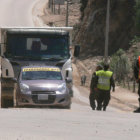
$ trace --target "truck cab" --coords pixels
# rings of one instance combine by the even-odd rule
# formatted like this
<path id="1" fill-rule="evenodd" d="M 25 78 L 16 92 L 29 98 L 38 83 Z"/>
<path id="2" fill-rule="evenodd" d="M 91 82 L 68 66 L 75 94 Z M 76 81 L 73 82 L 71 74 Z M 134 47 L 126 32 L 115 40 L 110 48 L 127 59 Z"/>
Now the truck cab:
<path id="1" fill-rule="evenodd" d="M 2 107 L 7 106 L 7 103 L 11 101 L 12 103 L 14 100 L 14 90 L 15 84 L 13 79 L 18 77 L 21 67 L 25 66 L 36 65 L 44 66 L 46 65 L 53 66 L 57 66 L 62 69 L 63 76 L 67 79 L 71 79 L 71 82 L 72 80 L 72 64 L 71 59 L 72 57 L 70 49 L 72 29 L 71 27 L 50 27 L 48 28 L 1 28 L 1 77 L 2 81 L 1 83 L 2 87 L 1 92 L 1 105 Z M 71 83 L 70 81 L 69 86 L 71 96 L 73 94 L 72 87 L 72 82 Z"/>

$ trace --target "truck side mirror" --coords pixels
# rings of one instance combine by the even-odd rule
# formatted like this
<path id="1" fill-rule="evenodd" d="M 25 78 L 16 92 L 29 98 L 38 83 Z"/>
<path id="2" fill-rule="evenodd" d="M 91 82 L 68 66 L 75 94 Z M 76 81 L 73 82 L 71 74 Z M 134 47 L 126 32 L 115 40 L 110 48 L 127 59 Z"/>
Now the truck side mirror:
<path id="1" fill-rule="evenodd" d="M 66 80 L 65 78 L 66 83 L 72 83 L 72 79 L 67 77 Z"/>
<path id="2" fill-rule="evenodd" d="M 80 52 L 80 46 L 79 45 L 75 45 L 74 50 L 74 56 L 77 57 L 79 56 Z"/>
<path id="3" fill-rule="evenodd" d="M 15 83 L 17 83 L 17 78 L 12 78 L 12 81 Z"/>

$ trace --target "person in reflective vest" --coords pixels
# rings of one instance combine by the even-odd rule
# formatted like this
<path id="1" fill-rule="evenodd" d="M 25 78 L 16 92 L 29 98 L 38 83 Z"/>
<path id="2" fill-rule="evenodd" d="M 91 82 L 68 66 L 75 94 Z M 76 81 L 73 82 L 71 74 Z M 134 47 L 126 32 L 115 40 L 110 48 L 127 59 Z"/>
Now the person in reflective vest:
<path id="1" fill-rule="evenodd" d="M 102 65 L 98 64 L 96 68 L 95 72 L 93 72 L 90 85 L 90 90 L 89 99 L 90 105 L 93 111 L 94 110 L 96 109 L 96 103 L 95 102 L 96 98 L 97 94 L 96 96 L 96 91 L 94 91 L 94 89 L 96 85 L 95 80 L 96 82 L 96 72 L 103 69 Z"/>
<path id="2" fill-rule="evenodd" d="M 108 106 L 110 99 L 110 93 L 111 87 L 113 87 L 113 91 L 115 91 L 115 85 L 113 77 L 113 72 L 108 70 L 109 69 L 109 65 L 108 64 L 104 64 L 104 69 L 96 72 L 96 85 L 95 90 L 97 93 L 97 101 L 98 107 L 97 105 L 97 110 L 101 110 L 103 106 L 103 110 L 105 111 L 107 106 Z"/>
<path id="3" fill-rule="evenodd" d="M 135 63 L 134 68 L 134 74 L 136 81 L 138 84 L 138 92 L 139 98 L 138 99 L 139 103 L 139 107 L 135 110 L 133 111 L 136 113 L 140 113 L 140 56 L 139 56 Z"/>

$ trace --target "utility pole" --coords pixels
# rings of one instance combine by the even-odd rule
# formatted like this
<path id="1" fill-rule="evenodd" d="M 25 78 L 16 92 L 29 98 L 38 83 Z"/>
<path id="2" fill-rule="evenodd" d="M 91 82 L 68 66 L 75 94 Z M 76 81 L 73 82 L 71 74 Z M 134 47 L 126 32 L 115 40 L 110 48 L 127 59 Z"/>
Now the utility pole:
<path id="1" fill-rule="evenodd" d="M 50 8 L 51 2 L 50 4 L 50 0 L 49 0 L 48 4 L 48 8 Z"/>
<path id="2" fill-rule="evenodd" d="M 105 40 L 105 54 L 104 55 L 105 59 L 105 63 L 109 62 L 108 61 L 108 51 L 109 37 L 109 25 L 110 21 L 109 23 L 110 17 L 110 0 L 107 0 L 107 8 L 106 21 L 106 27 Z"/>
<path id="3" fill-rule="evenodd" d="M 53 14 L 53 10 L 54 6 L 53 7 L 54 2 L 55 1 L 51 0 L 51 10 Z"/>
<path id="4" fill-rule="evenodd" d="M 68 0 L 67 0 L 66 11 L 66 28 L 68 26 L 68 22 L 69 12 L 69 5 Z"/>
<path id="5" fill-rule="evenodd" d="M 60 2 L 58 5 L 58 13 L 60 16 Z"/>
<path id="6" fill-rule="evenodd" d="M 53 11 L 55 15 L 55 2 L 54 1 L 54 5 L 53 9 L 54 9 Z"/>

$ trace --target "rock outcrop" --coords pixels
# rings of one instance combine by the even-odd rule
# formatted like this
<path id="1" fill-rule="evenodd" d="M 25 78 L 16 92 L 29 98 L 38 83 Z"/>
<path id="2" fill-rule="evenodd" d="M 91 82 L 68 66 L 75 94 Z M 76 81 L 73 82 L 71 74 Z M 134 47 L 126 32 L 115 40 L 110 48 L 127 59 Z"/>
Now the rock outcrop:
<path id="1" fill-rule="evenodd" d="M 105 30 L 106 16 L 106 12 L 107 0 L 88 0 L 88 2 L 87 6 L 84 11 L 84 15 L 83 19 L 80 24 L 80 28 L 79 31 L 76 36 L 76 42 L 81 45 L 81 53 L 86 56 L 103 55 L 104 55 L 105 37 Z M 110 15 L 110 22 L 109 43 L 109 55 L 113 54 L 115 52 L 120 48 L 122 48 L 126 50 L 130 47 L 129 43 L 133 36 L 134 30 L 134 23 L 133 19 L 134 13 L 134 7 L 135 3 L 134 0 L 111 0 Z"/>

